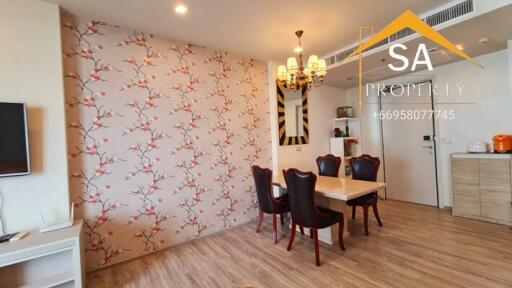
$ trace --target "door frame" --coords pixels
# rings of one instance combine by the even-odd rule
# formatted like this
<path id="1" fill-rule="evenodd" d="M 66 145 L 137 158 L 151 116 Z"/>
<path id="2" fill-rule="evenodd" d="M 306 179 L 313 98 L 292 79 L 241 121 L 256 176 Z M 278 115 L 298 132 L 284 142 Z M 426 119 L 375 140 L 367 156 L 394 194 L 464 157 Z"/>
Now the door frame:
<path id="1" fill-rule="evenodd" d="M 433 146 L 434 156 L 435 179 L 436 189 L 436 199 L 437 207 L 441 209 L 440 196 L 440 192 L 439 190 L 441 186 L 440 179 L 440 162 L 438 158 L 440 154 L 438 150 L 437 140 L 438 123 L 436 117 L 432 117 Z M 386 182 L 386 173 L 385 154 L 385 150 L 383 130 L 383 120 L 379 118 L 379 123 L 381 146 L 383 174 L 384 182 Z M 430 83 L 431 109 L 434 110 L 436 106 L 434 100 L 433 82 L 434 84 L 433 78 L 429 78 L 425 79 L 412 82 L 412 81 L 406 84 L 411 84 Z M 381 91 L 379 90 L 377 95 L 378 101 L 378 107 L 379 113 L 382 112 L 382 106 Z M 386 85 L 384 91 L 391 91 L 391 85 Z M 387 200 L 387 190 L 385 187 L 384 192 L 384 196 Z"/>

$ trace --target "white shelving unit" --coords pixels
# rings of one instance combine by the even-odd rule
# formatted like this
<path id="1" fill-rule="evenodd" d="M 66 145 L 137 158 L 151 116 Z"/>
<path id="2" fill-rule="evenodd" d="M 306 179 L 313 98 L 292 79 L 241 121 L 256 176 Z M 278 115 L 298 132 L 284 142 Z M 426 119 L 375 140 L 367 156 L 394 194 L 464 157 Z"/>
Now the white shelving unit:
<path id="1" fill-rule="evenodd" d="M 84 270 L 82 254 L 82 247 L 80 243 L 80 233 L 82 225 L 82 221 L 75 221 L 74 226 L 58 230 L 42 233 L 37 230 L 32 231 L 24 238 L 19 241 L 0 243 L 0 287 L 4 288 L 17 287 L 85 287 L 84 280 Z"/>
<path id="2" fill-rule="evenodd" d="M 341 131 L 345 131 L 347 124 L 349 128 L 349 137 L 334 137 L 334 131 L 330 141 L 330 153 L 334 155 L 342 158 L 342 162 L 340 172 L 340 177 L 345 177 L 350 175 L 350 168 L 348 160 L 353 157 L 361 155 L 363 153 L 362 148 L 362 136 L 360 120 L 359 118 L 337 118 L 333 119 L 332 132 L 335 128 L 339 128 Z"/>

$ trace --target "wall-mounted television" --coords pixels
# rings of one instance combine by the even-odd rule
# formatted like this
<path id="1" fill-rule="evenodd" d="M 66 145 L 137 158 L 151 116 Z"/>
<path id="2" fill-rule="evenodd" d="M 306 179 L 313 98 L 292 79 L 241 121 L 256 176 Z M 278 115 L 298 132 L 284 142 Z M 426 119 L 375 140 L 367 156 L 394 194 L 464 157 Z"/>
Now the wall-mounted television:
<path id="1" fill-rule="evenodd" d="M 8 176 L 25 175 L 30 174 L 30 168 L 29 145 L 28 137 L 27 116 L 26 107 L 25 103 L 10 103 L 0 102 L 0 177 Z"/>

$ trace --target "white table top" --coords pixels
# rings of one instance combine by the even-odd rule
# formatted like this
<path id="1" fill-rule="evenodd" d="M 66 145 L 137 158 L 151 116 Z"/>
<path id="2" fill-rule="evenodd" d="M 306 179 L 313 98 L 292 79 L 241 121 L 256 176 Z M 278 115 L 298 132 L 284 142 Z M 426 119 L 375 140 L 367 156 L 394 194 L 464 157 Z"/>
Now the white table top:
<path id="1" fill-rule="evenodd" d="M 356 180 L 349 178 L 339 178 L 323 176 L 317 176 L 316 188 L 315 189 L 317 193 L 325 197 L 346 201 L 365 195 L 383 188 L 387 185 L 381 182 L 376 182 Z M 283 188 L 286 188 L 286 184 L 283 175 L 273 175 L 273 183 Z"/>

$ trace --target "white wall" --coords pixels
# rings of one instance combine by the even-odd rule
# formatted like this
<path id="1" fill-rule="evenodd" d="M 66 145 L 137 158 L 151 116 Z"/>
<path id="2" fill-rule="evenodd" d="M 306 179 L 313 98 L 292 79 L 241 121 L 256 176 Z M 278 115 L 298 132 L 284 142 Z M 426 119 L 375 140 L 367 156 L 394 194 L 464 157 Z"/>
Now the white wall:
<path id="1" fill-rule="evenodd" d="M 3 197 L 3 213 L 6 233 L 40 227 L 39 212 L 48 221 L 65 218 L 68 214 L 69 207 L 65 120 L 59 10 L 58 6 L 36 0 L 0 0 L 1 13 L 0 22 L 0 101 L 13 102 L 26 102 L 28 109 L 28 119 L 32 174 L 27 176 L 0 178 L 0 192 Z"/>
<path id="2" fill-rule="evenodd" d="M 323 85 L 319 87 L 313 87 L 309 95 L 308 101 L 309 111 L 310 141 L 309 147 L 310 151 L 310 158 L 309 163 L 312 170 L 317 171 L 316 157 L 328 154 L 330 151 L 330 143 L 329 139 L 333 136 L 332 125 L 332 121 L 336 116 L 336 110 L 338 107 L 346 105 L 346 100 L 344 94 L 344 90 L 331 86 Z"/>
<path id="3" fill-rule="evenodd" d="M 334 87 L 325 85 L 318 87 L 313 87 L 308 96 L 309 120 L 309 144 L 280 146 L 277 116 L 277 102 L 275 85 L 269 85 L 269 94 L 271 109 L 271 126 L 273 153 L 273 167 L 274 173 L 283 169 L 294 168 L 306 171 L 312 171 L 316 172 L 317 168 L 316 163 L 316 157 L 329 153 L 329 139 L 332 134 L 332 119 L 336 118 L 336 108 L 346 104 L 345 90 Z M 273 61 L 268 64 L 269 83 L 275 83 L 277 67 L 279 63 Z"/>
<path id="4" fill-rule="evenodd" d="M 389 83 L 403 83 L 418 79 L 431 79 L 438 85 L 460 82 L 466 83 L 462 97 L 452 93 L 447 95 L 443 92 L 434 100 L 436 109 L 454 109 L 456 113 L 455 120 L 440 119 L 437 123 L 437 132 L 439 148 L 438 152 L 440 183 L 440 204 L 446 206 L 452 206 L 450 153 L 465 151 L 467 142 L 479 140 L 490 143 L 493 135 L 500 133 L 512 133 L 512 99 L 509 73 L 512 65 L 510 57 L 512 48 L 509 44 L 509 49 L 487 54 L 474 59 L 484 67 L 484 70 L 466 61 L 462 61 L 434 68 L 433 72 L 429 73 L 424 71 L 380 82 Z M 369 111 L 379 110 L 376 104 L 364 104 L 362 109 L 358 112 L 363 119 L 364 143 L 366 152 L 374 153 L 382 157 L 380 149 L 380 131 L 377 119 L 373 117 Z M 357 88 L 346 90 L 346 95 L 351 103 L 357 103 Z M 456 139 L 454 144 L 444 143 L 449 138 Z M 377 99 L 367 98 L 365 102 L 375 103 Z M 461 104 L 470 102 L 475 104 Z"/>
<path id="5" fill-rule="evenodd" d="M 509 70 L 508 68 L 509 84 L 510 94 L 512 94 L 512 39 L 507 41 L 508 62 L 508 64 Z"/>

